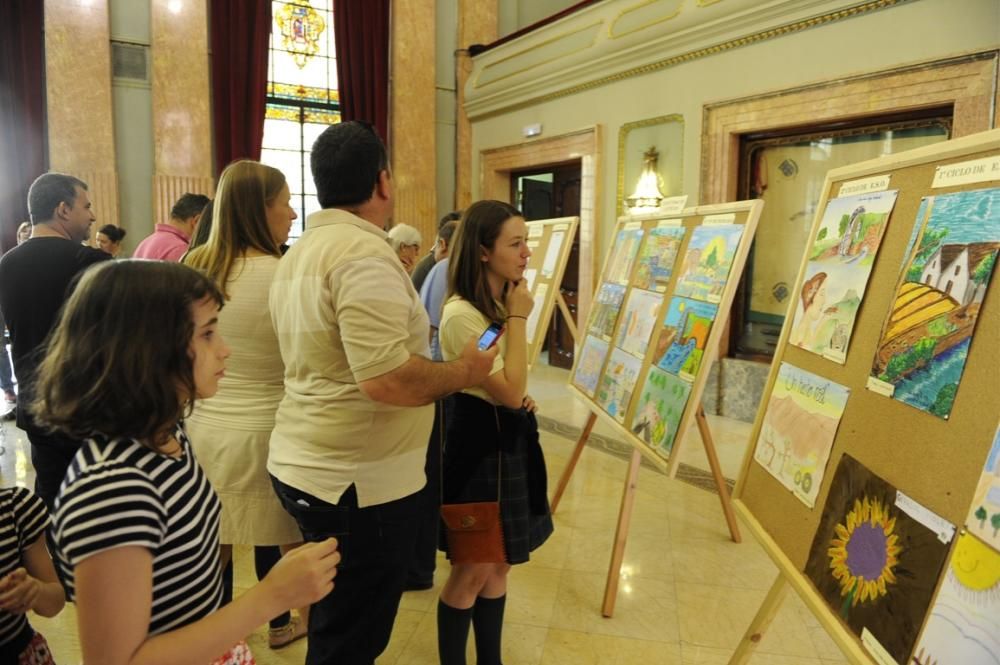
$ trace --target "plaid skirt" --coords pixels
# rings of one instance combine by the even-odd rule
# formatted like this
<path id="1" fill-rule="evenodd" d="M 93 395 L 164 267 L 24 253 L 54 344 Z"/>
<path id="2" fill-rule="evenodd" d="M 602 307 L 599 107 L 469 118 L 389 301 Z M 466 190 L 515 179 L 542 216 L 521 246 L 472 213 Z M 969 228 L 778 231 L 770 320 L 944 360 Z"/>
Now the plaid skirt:
<path id="1" fill-rule="evenodd" d="M 529 554 L 543 544 L 554 530 L 546 496 L 534 496 L 532 491 L 537 491 L 529 481 L 529 466 L 534 458 L 528 446 L 537 445 L 537 424 L 532 416 L 496 417 L 507 426 L 499 435 L 493 434 L 497 428 L 491 405 L 488 419 L 480 419 L 474 436 L 461 422 L 462 411 L 472 400 L 486 405 L 482 400 L 466 395 L 458 395 L 448 399 L 446 407 L 446 433 L 444 447 L 442 477 L 444 504 L 496 501 L 498 494 L 498 472 L 501 480 L 500 494 L 500 510 L 506 559 L 510 565 L 529 561 Z M 447 554 L 446 530 L 442 523 L 438 547 Z M 516 432 L 509 422 L 521 422 L 521 428 Z M 544 505 L 544 512 L 532 511 L 532 506 Z M 513 414 L 512 410 L 499 408 L 509 416 Z M 534 428 L 534 432 L 524 432 L 523 427 Z M 544 474 L 544 463 L 541 469 L 532 470 Z"/>

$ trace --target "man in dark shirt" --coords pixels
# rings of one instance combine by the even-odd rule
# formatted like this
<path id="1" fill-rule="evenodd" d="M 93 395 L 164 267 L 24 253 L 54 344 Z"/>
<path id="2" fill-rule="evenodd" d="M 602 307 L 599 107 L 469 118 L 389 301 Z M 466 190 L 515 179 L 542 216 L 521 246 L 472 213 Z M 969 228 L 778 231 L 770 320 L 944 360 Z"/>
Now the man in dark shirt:
<path id="1" fill-rule="evenodd" d="M 443 216 L 440 220 L 438 226 L 438 234 L 436 242 L 431 251 L 417 263 L 411 276 L 415 289 L 419 293 L 424 282 L 431 269 L 442 257 L 442 251 L 446 250 L 450 242 L 451 232 L 443 237 L 442 233 L 449 222 L 456 221 L 461 218 L 461 211 L 453 211 Z M 449 228 L 454 229 L 454 224 Z"/>
<path id="2" fill-rule="evenodd" d="M 79 446 L 78 442 L 56 432 L 48 432 L 33 422 L 25 407 L 30 403 L 34 370 L 45 354 L 44 341 L 57 322 L 57 315 L 79 273 L 91 265 L 112 258 L 107 253 L 81 245 L 89 236 L 89 229 L 96 219 L 92 211 L 86 184 L 75 177 L 58 173 L 46 173 L 35 180 L 29 189 L 28 202 L 32 225 L 31 238 L 7 252 L 0 260 L 0 309 L 10 331 L 14 369 L 21 395 L 16 424 L 26 431 L 31 444 L 32 462 L 36 472 L 35 491 L 51 509 L 66 470 Z"/>

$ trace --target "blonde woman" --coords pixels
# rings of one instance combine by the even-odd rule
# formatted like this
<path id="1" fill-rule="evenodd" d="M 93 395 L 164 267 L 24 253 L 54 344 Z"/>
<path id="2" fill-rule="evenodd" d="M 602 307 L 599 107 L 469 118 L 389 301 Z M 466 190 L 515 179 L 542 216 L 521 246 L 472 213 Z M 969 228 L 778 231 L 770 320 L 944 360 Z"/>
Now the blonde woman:
<path id="1" fill-rule="evenodd" d="M 388 242 L 401 261 L 407 274 L 412 274 L 418 260 L 422 238 L 420 232 L 414 227 L 404 224 L 397 224 L 388 233 Z"/>
<path id="2" fill-rule="evenodd" d="M 221 174 L 212 212 L 213 223 L 206 243 L 188 252 L 183 262 L 207 274 L 226 296 L 226 306 L 219 314 L 219 330 L 233 350 L 216 396 L 198 403 L 186 425 L 198 459 L 222 503 L 220 538 L 224 568 L 232 557 L 232 545 L 279 546 L 286 551 L 303 541 L 298 526 L 276 499 L 267 471 L 268 444 L 279 402 L 283 396 L 283 366 L 268 307 L 268 294 L 281 253 L 280 246 L 286 242 L 296 213 L 290 205 L 290 192 L 284 175 L 275 168 L 244 159 L 228 166 Z M 308 609 L 303 609 L 298 620 L 286 614 L 271 622 L 269 645 L 279 649 L 306 634 Z M 267 573 L 266 549 L 257 548 L 258 578 Z"/>

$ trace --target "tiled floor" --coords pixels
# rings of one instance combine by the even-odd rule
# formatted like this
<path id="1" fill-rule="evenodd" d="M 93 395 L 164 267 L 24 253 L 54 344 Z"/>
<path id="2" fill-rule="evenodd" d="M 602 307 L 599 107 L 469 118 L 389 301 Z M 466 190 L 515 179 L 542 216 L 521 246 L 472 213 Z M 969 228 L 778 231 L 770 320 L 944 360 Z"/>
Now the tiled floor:
<path id="1" fill-rule="evenodd" d="M 751 536 L 740 545 L 730 542 L 717 496 L 644 467 L 640 471 L 635 505 L 614 618 L 602 618 L 600 609 L 627 461 L 597 448 L 586 449 L 555 517 L 556 533 L 528 562 L 511 573 L 505 628 L 504 661 L 507 665 L 710 665 L 726 663 L 774 579 L 777 570 Z M 838 649 L 794 594 L 789 594 L 770 631 L 766 634 L 751 662 L 756 665 L 826 665 L 846 662 Z M 378 661 L 379 665 L 431 665 L 437 663 L 435 613 L 438 594 L 447 574 L 448 563 L 441 557 L 434 590 L 404 594 L 389 648 Z M 579 427 L 586 421 L 587 409 L 565 391 L 567 373 L 541 365 L 532 372 L 530 386 L 545 416 Z M 728 478 L 736 477 L 750 428 L 746 423 L 710 417 L 723 469 Z M 3 483 L 31 484 L 32 476 L 24 435 L 7 422 L 0 465 Z M 59 663 L 79 662 L 73 607 L 51 621 L 33 617 L 31 622 L 48 637 Z M 260 665 L 304 663 L 305 644 L 301 642 L 277 652 L 266 648 L 266 630 L 260 629 L 250 639 Z M 559 477 L 575 441 L 544 431 L 542 437 L 552 486 Z M 697 432 L 692 431 L 684 442 L 680 458 L 689 465 L 708 468 Z M 237 549 L 237 586 L 244 588 L 253 583 L 252 556 L 248 548 Z M 612 430 L 598 422 L 597 432 L 615 438 Z"/>

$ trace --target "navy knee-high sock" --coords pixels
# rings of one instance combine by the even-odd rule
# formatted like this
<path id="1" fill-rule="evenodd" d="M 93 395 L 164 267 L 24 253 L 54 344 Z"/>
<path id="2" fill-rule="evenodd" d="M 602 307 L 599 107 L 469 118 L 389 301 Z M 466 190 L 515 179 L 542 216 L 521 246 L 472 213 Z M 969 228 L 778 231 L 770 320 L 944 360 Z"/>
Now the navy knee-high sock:
<path id="1" fill-rule="evenodd" d="M 439 600 L 437 615 L 439 656 L 441 665 L 466 665 L 465 653 L 470 624 L 473 617 L 474 608 L 464 609 L 454 608 Z"/>
<path id="2" fill-rule="evenodd" d="M 506 595 L 495 598 L 488 598 L 478 597 L 473 608 L 473 622 L 477 660 L 477 665 L 501 665 L 501 637 Z"/>

